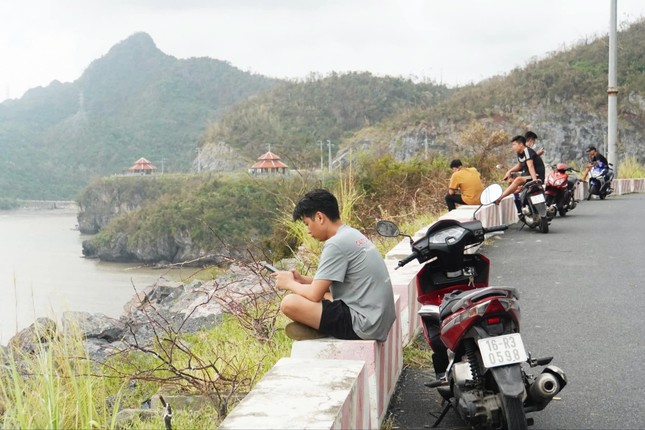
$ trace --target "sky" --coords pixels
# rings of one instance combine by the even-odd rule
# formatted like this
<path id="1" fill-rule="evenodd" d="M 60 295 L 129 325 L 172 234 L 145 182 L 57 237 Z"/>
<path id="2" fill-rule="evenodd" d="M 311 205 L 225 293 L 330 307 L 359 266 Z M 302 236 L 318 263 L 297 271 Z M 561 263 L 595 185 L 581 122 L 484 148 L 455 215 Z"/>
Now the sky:
<path id="1" fill-rule="evenodd" d="M 475 82 L 522 67 L 531 61 L 609 32 L 610 0 L 21 0 L 0 0 L 0 100 L 20 98 L 27 89 L 48 85 L 53 81 L 72 82 L 80 77 L 89 64 L 107 53 L 111 47 L 138 31 L 148 33 L 161 51 L 176 58 L 207 57 L 225 61 L 242 70 L 276 78 L 303 79 L 314 74 L 324 76 L 332 72 L 366 71 L 378 76 L 395 76 L 456 86 Z M 617 0 L 617 20 L 619 29 L 645 16 L 645 0 Z"/>

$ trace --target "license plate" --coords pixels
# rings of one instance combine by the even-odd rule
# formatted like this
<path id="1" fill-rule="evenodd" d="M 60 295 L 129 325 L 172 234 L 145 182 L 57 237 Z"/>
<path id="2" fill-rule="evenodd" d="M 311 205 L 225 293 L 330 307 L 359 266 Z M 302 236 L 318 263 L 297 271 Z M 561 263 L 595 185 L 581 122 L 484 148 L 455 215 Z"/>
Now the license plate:
<path id="1" fill-rule="evenodd" d="M 541 203 L 545 202 L 545 198 L 543 194 L 537 194 L 535 195 L 531 195 L 530 198 L 532 203 L 535 204 Z"/>
<path id="2" fill-rule="evenodd" d="M 526 361 L 527 357 L 521 337 L 519 333 L 514 333 L 495 337 L 486 338 L 478 340 L 479 347 L 484 366 L 488 368 L 518 363 Z"/>

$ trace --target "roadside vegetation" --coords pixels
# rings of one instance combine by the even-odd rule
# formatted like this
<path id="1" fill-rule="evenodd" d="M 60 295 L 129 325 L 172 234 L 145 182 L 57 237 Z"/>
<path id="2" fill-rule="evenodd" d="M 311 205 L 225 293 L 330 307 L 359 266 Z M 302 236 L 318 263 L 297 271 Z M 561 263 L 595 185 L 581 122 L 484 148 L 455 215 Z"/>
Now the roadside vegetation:
<path id="1" fill-rule="evenodd" d="M 637 162 L 636 157 L 631 157 L 622 161 L 619 165 L 618 171 L 616 177 L 619 179 L 628 179 L 645 178 L 645 166 Z"/>
<path id="2" fill-rule="evenodd" d="M 289 355 L 291 343 L 282 330 L 287 320 L 279 312 L 275 292 L 269 289 L 267 295 L 249 295 L 235 304 L 224 305 L 225 312 L 221 323 L 215 329 L 187 334 L 151 315 L 149 323 L 155 326 L 158 334 L 151 344 L 129 343 L 103 363 L 92 360 L 85 351 L 82 335 L 77 327 L 67 325 L 63 330 L 41 327 L 34 332 L 34 348 L 30 351 L 19 350 L 10 346 L 5 353 L 0 352 L 0 408 L 0 428 L 103 429 L 127 428 L 134 429 L 164 428 L 164 409 L 158 406 L 150 410 L 151 400 L 167 397 L 172 409 L 172 427 L 186 429 L 215 429 L 226 415 L 280 358 Z M 198 404 L 198 407 L 184 407 L 188 404 Z"/>

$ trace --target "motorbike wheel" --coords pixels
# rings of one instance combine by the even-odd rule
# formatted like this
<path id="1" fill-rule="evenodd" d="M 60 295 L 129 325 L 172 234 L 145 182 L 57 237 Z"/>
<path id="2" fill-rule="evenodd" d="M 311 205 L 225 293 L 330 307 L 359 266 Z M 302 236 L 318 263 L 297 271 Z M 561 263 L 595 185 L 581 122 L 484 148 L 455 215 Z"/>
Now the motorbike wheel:
<path id="1" fill-rule="evenodd" d="M 587 197 L 587 200 L 590 200 L 593 194 L 598 194 L 598 189 L 597 185 L 591 185 L 589 191 L 589 193 Z"/>
<path id="2" fill-rule="evenodd" d="M 539 230 L 543 233 L 548 233 L 549 229 L 549 222 L 547 218 L 545 217 L 540 219 Z"/>
<path id="3" fill-rule="evenodd" d="M 603 200 L 606 198 L 606 194 L 605 193 L 601 193 L 599 196 L 600 199 Z"/>
<path id="4" fill-rule="evenodd" d="M 505 419 L 505 429 L 510 430 L 526 430 L 528 427 L 526 417 L 521 398 L 516 397 L 502 396 L 502 407 L 504 411 Z"/>
<path id="5" fill-rule="evenodd" d="M 558 212 L 561 217 L 562 217 L 566 216 L 567 212 L 568 212 L 566 208 L 561 208 L 557 210 L 559 211 Z"/>

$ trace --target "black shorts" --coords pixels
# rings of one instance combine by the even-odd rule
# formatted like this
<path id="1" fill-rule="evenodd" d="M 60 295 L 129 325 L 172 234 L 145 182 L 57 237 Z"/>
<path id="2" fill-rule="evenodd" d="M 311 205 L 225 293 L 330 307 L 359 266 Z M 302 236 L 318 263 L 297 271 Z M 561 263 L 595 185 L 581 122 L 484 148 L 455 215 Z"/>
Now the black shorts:
<path id="1" fill-rule="evenodd" d="M 319 330 L 321 332 L 339 339 L 352 340 L 362 340 L 353 330 L 351 313 L 349 308 L 343 301 L 339 300 L 332 301 L 326 300 L 322 300 L 322 313 Z"/>

